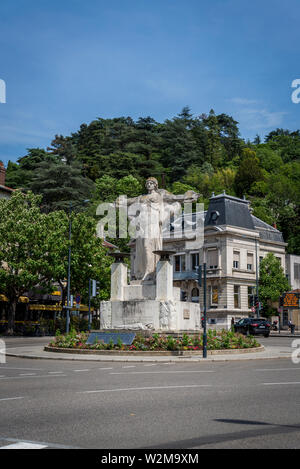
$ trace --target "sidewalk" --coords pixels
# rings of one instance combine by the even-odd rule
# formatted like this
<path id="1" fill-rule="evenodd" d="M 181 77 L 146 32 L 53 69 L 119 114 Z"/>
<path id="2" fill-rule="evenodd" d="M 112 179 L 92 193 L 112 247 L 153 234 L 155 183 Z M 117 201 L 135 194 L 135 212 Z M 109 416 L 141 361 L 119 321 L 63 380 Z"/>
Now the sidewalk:
<path id="1" fill-rule="evenodd" d="M 279 331 L 271 331 L 270 334 L 271 337 L 281 337 L 300 338 L 300 331 L 294 331 L 296 332 L 292 335 L 290 331 L 285 330 L 281 330 L 279 334 Z"/>
<path id="2" fill-rule="evenodd" d="M 121 356 L 117 355 L 113 356 L 101 355 L 84 355 L 68 353 L 62 353 L 48 352 L 44 351 L 44 347 L 39 345 L 30 345 L 32 346 L 16 347 L 8 347 L 6 351 L 6 356 L 13 357 L 36 359 L 65 360 L 106 362 L 193 362 L 232 361 L 266 359 L 275 359 L 290 358 L 293 350 L 290 346 L 265 346 L 265 350 L 258 352 L 228 354 L 208 355 L 207 359 L 203 359 L 202 354 L 196 355 L 179 357 L 181 356 L 139 356 L 125 355 Z"/>

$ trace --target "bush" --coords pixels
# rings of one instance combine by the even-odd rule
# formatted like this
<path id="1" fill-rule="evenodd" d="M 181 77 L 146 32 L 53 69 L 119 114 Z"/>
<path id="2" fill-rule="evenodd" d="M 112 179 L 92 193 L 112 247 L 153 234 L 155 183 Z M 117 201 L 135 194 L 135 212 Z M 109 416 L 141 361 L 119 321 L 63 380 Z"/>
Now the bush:
<path id="1" fill-rule="evenodd" d="M 137 334 L 131 346 L 124 345 L 120 339 L 115 346 L 111 340 L 108 344 L 99 341 L 92 345 L 87 345 L 86 342 L 89 334 L 85 331 L 79 332 L 72 328 L 70 334 L 61 335 L 57 335 L 50 345 L 57 347 L 68 348 L 81 348 L 101 350 L 117 350 L 132 351 L 136 350 L 149 351 L 158 351 L 203 350 L 203 334 L 190 335 L 184 334 L 182 338 L 177 338 L 171 335 L 167 336 L 163 335 L 155 334 L 147 338 L 141 334 Z M 246 337 L 241 334 L 226 330 L 218 331 L 209 330 L 207 337 L 207 350 L 238 349 L 258 347 L 259 343 L 251 336 Z"/>

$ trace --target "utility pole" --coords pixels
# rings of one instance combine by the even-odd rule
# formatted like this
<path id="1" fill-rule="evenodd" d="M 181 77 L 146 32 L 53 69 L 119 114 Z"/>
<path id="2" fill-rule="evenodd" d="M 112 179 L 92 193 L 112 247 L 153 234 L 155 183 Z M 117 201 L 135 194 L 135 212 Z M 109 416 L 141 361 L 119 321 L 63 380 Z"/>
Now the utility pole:
<path id="1" fill-rule="evenodd" d="M 207 358 L 207 274 L 206 263 L 204 263 L 203 266 L 203 320 L 203 358 Z M 198 284 L 201 289 L 202 286 L 202 265 L 198 265 Z"/>
<path id="2" fill-rule="evenodd" d="M 259 286 L 258 269 L 259 269 L 258 262 L 258 253 L 257 238 L 255 238 L 256 257 L 256 296 L 257 298 L 256 313 L 258 319 L 260 316 L 260 309 L 259 292 Z"/>

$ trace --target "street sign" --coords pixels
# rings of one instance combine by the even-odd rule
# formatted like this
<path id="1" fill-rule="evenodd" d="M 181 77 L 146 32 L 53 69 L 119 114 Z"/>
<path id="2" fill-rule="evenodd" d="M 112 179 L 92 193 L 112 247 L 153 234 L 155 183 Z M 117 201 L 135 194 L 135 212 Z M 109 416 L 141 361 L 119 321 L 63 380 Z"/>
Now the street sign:
<path id="1" fill-rule="evenodd" d="M 293 308 L 298 309 L 299 307 L 299 305 L 300 295 L 297 293 L 288 292 L 283 295 L 283 305 L 281 305 L 285 308 Z"/>
<path id="2" fill-rule="evenodd" d="M 80 308 L 81 298 L 82 297 L 78 294 L 78 296 L 77 294 L 75 298 L 76 304 L 76 308 Z"/>

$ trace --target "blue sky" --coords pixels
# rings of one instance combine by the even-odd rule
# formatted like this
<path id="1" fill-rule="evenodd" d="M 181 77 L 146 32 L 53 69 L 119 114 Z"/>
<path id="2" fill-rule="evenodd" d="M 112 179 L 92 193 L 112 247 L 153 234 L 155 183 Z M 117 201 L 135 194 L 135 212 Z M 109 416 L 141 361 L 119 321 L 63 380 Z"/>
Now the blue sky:
<path id="1" fill-rule="evenodd" d="M 130 116 L 136 118 L 149 115 L 161 122 L 175 115 L 188 104 L 195 115 L 214 109 L 218 113 L 228 113 L 240 122 L 241 137 L 253 139 L 256 134 L 263 136 L 276 127 L 299 129 L 300 104 L 291 103 L 292 81 L 300 76 L 300 53 L 299 28 L 300 4 L 298 0 L 200 0 L 49 0 L 2 0 L 0 6 L 0 79 L 5 81 L 7 89 L 6 104 L 0 104 L 0 157 L 6 164 L 9 159 L 14 161 L 25 154 L 27 148 L 48 146 L 56 133 L 67 135 L 76 131 L 83 122 L 88 123 L 98 117 Z"/>

